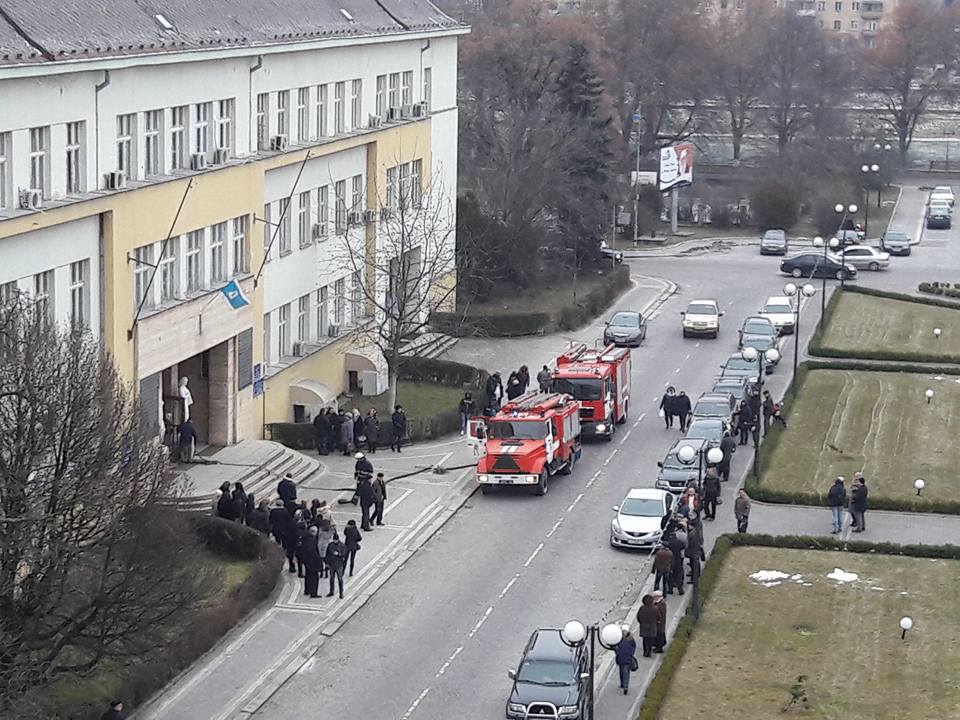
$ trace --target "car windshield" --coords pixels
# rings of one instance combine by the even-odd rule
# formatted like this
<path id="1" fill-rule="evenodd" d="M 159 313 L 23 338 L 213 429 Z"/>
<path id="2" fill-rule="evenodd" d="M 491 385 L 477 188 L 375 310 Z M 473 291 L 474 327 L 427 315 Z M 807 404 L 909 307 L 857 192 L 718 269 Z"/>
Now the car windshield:
<path id="1" fill-rule="evenodd" d="M 793 308 L 788 304 L 771 303 L 764 306 L 762 312 L 773 314 L 793 314 Z"/>
<path id="2" fill-rule="evenodd" d="M 489 423 L 489 437 L 493 439 L 543 439 L 546 433 L 544 421 L 540 420 L 532 420 L 530 421 L 497 421 Z"/>
<path id="3" fill-rule="evenodd" d="M 897 231 L 890 231 L 884 234 L 884 240 L 902 241 L 906 241 L 907 237 L 905 233 Z"/>
<path id="4" fill-rule="evenodd" d="M 707 438 L 707 439 L 719 437 L 722 433 L 722 425 L 719 421 L 705 420 L 694 420 L 690 425 L 686 435 L 689 438 Z"/>
<path id="5" fill-rule="evenodd" d="M 685 312 L 689 315 L 716 315 L 717 311 L 716 307 L 712 305 L 704 303 L 691 303 Z"/>
<path id="6" fill-rule="evenodd" d="M 765 335 L 761 336 L 755 335 L 753 336 L 745 336 L 742 344 L 744 348 L 749 347 L 755 348 L 759 351 L 767 350 L 775 345 L 775 341 L 772 336 Z"/>
<path id="7" fill-rule="evenodd" d="M 698 401 L 695 406 L 693 412 L 694 416 L 713 417 L 724 417 L 730 413 L 730 407 L 728 402 L 724 401 L 714 401 Z"/>
<path id="8" fill-rule="evenodd" d="M 756 365 L 755 361 L 749 361 L 739 356 L 733 356 L 728 359 L 725 365 L 726 368 L 731 369 L 737 369 L 744 370 L 753 369 Z"/>
<path id="9" fill-rule="evenodd" d="M 930 212 L 931 215 L 946 216 L 948 213 L 947 209 L 944 205 L 943 207 L 939 206 L 932 206 Z"/>
<path id="10" fill-rule="evenodd" d="M 778 230 L 770 230 L 765 233 L 764 238 L 765 240 L 782 241 L 785 239 L 785 232 Z"/>
<path id="11" fill-rule="evenodd" d="M 745 394 L 745 389 L 743 385 L 738 383 L 736 384 L 718 383 L 713 388 L 713 392 L 727 392 L 734 396 L 735 399 L 739 399 Z"/>
<path id="12" fill-rule="evenodd" d="M 768 320 L 748 320 L 744 325 L 744 333 L 750 334 L 767 335 L 771 335 L 776 332 Z"/>
<path id="13" fill-rule="evenodd" d="M 552 388 L 553 392 L 569 394 L 576 400 L 592 401 L 601 399 L 602 385 L 602 380 L 598 378 L 554 378 Z"/>
<path id="14" fill-rule="evenodd" d="M 631 313 L 617 313 L 610 321 L 610 325 L 613 326 L 635 328 L 639 327 L 639 316 Z"/>
<path id="15" fill-rule="evenodd" d="M 663 462 L 663 467 L 671 469 L 687 469 L 692 466 L 690 465 L 682 463 L 677 456 L 676 452 L 671 451 L 666 457 Z"/>
<path id="16" fill-rule="evenodd" d="M 663 502 L 661 499 L 641 498 L 627 498 L 620 507 L 619 513 L 622 515 L 642 517 L 662 517 L 664 510 Z"/>
<path id="17" fill-rule="evenodd" d="M 564 686 L 575 684 L 575 667 L 572 663 L 554 660 L 526 659 L 521 664 L 517 677 L 518 682 L 533 683 L 531 684 Z"/>

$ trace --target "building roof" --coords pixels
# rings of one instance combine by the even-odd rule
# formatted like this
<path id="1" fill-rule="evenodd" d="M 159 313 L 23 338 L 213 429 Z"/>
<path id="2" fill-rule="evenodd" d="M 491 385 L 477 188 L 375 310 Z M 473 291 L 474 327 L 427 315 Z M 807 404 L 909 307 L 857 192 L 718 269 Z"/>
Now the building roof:
<path id="1" fill-rule="evenodd" d="M 426 0 L 72 0 L 68 3 L 32 0 L 0 0 L 0 66 L 39 64 L 108 57 L 144 55 L 232 47 L 252 47 L 319 40 L 455 29 L 459 24 Z"/>

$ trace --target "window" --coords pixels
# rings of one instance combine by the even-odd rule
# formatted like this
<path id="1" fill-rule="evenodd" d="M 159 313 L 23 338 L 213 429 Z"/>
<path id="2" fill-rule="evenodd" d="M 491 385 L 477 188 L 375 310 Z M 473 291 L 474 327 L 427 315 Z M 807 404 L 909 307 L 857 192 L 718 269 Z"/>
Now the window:
<path id="1" fill-rule="evenodd" d="M 826 0 L 821 0 L 817 2 L 817 10 L 820 12 L 824 12 L 826 9 Z"/>
<path id="2" fill-rule="evenodd" d="M 866 23 L 865 29 L 869 31 L 876 31 L 878 28 L 878 21 L 874 20 L 871 20 Z"/>
<path id="3" fill-rule="evenodd" d="M 854 30 L 858 29 L 858 21 L 854 20 L 850 20 L 850 30 Z"/>
<path id="4" fill-rule="evenodd" d="M 400 73 L 391 73 L 389 77 L 389 86 L 388 103 L 389 107 L 399 107 L 399 93 Z"/>
<path id="5" fill-rule="evenodd" d="M 329 319 L 328 296 L 328 287 L 324 286 L 317 291 L 317 320 L 316 325 L 318 338 L 326 337 L 328 333 Z"/>
<path id="6" fill-rule="evenodd" d="M 17 299 L 19 295 L 19 290 L 17 281 L 11 281 L 1 284 L 0 285 L 0 306 L 8 306 L 13 304 Z"/>
<path id="7" fill-rule="evenodd" d="M 413 74 L 412 70 L 403 72 L 402 76 L 401 91 L 401 104 L 405 106 L 412 104 L 412 96 Z"/>
<path id="8" fill-rule="evenodd" d="M 270 327 L 270 313 L 265 313 L 263 321 L 263 361 L 265 366 L 269 366 L 270 362 L 270 344 L 271 340 Z"/>
<path id="9" fill-rule="evenodd" d="M 195 292 L 199 290 L 203 287 L 203 276 L 202 257 L 204 234 L 204 230 L 196 230 L 187 234 L 186 261 L 186 274 L 187 292 Z"/>
<path id="10" fill-rule="evenodd" d="M 298 107 L 297 111 L 298 117 L 298 142 L 303 143 L 308 142 L 310 137 L 309 128 L 309 88 L 304 87 L 298 90 Z"/>
<path id="11" fill-rule="evenodd" d="M 53 269 L 34 275 L 34 287 L 33 300 L 39 313 L 43 316 L 46 321 L 52 322 L 54 318 L 54 300 L 53 296 L 54 282 L 54 274 Z"/>
<path id="12" fill-rule="evenodd" d="M 11 133 L 7 132 L 0 132 L 0 208 L 8 207 L 12 200 L 11 199 L 12 194 L 11 187 L 12 182 L 10 169 L 11 165 Z"/>
<path id="13" fill-rule="evenodd" d="M 405 209 L 409 207 L 411 199 L 411 190 L 410 181 L 411 163 L 403 163 L 399 169 L 399 209 Z"/>
<path id="14" fill-rule="evenodd" d="M 423 69 L 422 86 L 422 101 L 426 103 L 428 111 L 432 109 L 432 68 L 427 67 Z"/>
<path id="15" fill-rule="evenodd" d="M 355 79 L 352 81 L 351 96 L 351 129 L 356 130 L 362 126 L 362 79 Z"/>
<path id="16" fill-rule="evenodd" d="M 232 219 L 232 236 L 233 275 L 235 276 L 247 272 L 246 247 L 247 218 L 244 216 Z"/>
<path id="17" fill-rule="evenodd" d="M 326 236 L 328 230 L 329 216 L 329 186 L 323 186 L 318 189 L 318 204 L 317 221 L 320 226 L 320 230 L 321 236 Z"/>
<path id="18" fill-rule="evenodd" d="M 336 205 L 335 212 L 335 234 L 340 235 L 346 234 L 347 224 L 346 187 L 346 181 L 342 180 L 335 183 L 335 201 Z"/>
<path id="19" fill-rule="evenodd" d="M 298 209 L 298 221 L 299 243 L 301 248 L 311 245 L 310 210 L 310 191 L 306 191 L 299 194 Z"/>
<path id="20" fill-rule="evenodd" d="M 289 91 L 280 91 L 277 95 L 277 130 L 279 135 L 289 137 L 289 109 L 290 95 Z"/>
<path id="21" fill-rule="evenodd" d="M 328 131 L 327 112 L 328 90 L 328 85 L 318 85 L 316 89 L 316 101 L 315 109 L 317 137 L 323 137 L 327 135 Z"/>
<path id="22" fill-rule="evenodd" d="M 266 93 L 260 93 L 257 97 L 256 124 L 257 132 L 257 150 L 263 150 L 269 149 L 269 95 Z"/>
<path id="23" fill-rule="evenodd" d="M 334 296 L 334 313 L 335 317 L 334 321 L 337 326 L 342 326 L 344 320 L 345 302 L 345 279 L 341 278 L 335 282 Z"/>
<path id="24" fill-rule="evenodd" d="M 49 127 L 31 128 L 29 132 L 30 142 L 30 189 L 41 191 L 44 198 L 49 197 L 49 170 L 47 160 L 47 156 L 49 144 Z"/>
<path id="25" fill-rule="evenodd" d="M 381 118 L 386 118 L 386 95 L 387 75 L 378 75 L 376 78 L 376 84 L 375 107 L 376 115 Z"/>
<path id="26" fill-rule="evenodd" d="M 71 194 L 82 192 L 85 188 L 83 165 L 84 122 L 73 122 L 66 125 L 67 134 L 65 150 L 66 162 L 66 193 Z"/>
<path id="27" fill-rule="evenodd" d="M 838 1 L 834 3 L 835 12 L 839 13 L 842 12 L 842 7 L 843 3 L 839 1 Z"/>
<path id="28" fill-rule="evenodd" d="M 363 299 L 362 272 L 358 270 L 353 273 L 351 286 L 352 294 L 351 301 L 352 315 L 354 323 L 358 322 L 363 315 Z"/>
<path id="29" fill-rule="evenodd" d="M 363 175 L 356 175 L 352 177 L 352 187 L 351 210 L 355 212 L 360 212 L 364 209 L 363 204 Z"/>
<path id="30" fill-rule="evenodd" d="M 151 176 L 163 174 L 161 147 L 160 145 L 161 139 L 163 110 L 153 110 L 145 112 L 144 147 L 145 151 L 144 166 L 146 176 Z"/>
<path id="31" fill-rule="evenodd" d="M 422 193 L 422 160 L 418 159 L 411 162 L 411 169 L 409 181 L 410 183 L 410 202 L 414 205 L 419 205 Z"/>
<path id="32" fill-rule="evenodd" d="M 170 146 L 171 170 L 179 169 L 185 167 L 185 130 L 187 119 L 187 106 L 179 106 L 171 109 Z"/>
<path id="33" fill-rule="evenodd" d="M 310 299 L 309 295 L 304 295 L 299 298 L 298 305 L 298 316 L 297 320 L 298 338 L 299 342 L 309 342 L 310 338 L 310 318 L 309 313 L 310 303 Z"/>
<path id="34" fill-rule="evenodd" d="M 134 165 L 135 159 L 134 137 L 135 127 L 135 114 L 117 115 L 117 129 L 116 140 L 117 158 L 116 169 L 124 172 L 129 179 L 135 177 Z"/>
<path id="35" fill-rule="evenodd" d="M 282 198 L 279 203 L 279 251 L 281 256 L 290 253 L 291 249 L 291 215 L 289 206 L 290 202 L 288 198 Z"/>
<path id="36" fill-rule="evenodd" d="M 398 167 L 387 168 L 386 175 L 386 207 L 392 210 L 396 210 L 398 206 L 397 199 L 397 195 Z"/>
<path id="37" fill-rule="evenodd" d="M 833 30 L 837 31 L 841 30 L 841 21 L 836 19 L 833 23 Z"/>
<path id="38" fill-rule="evenodd" d="M 210 280 L 211 284 L 223 282 L 226 278 L 224 252 L 227 229 L 227 223 L 223 222 L 212 226 L 209 250 L 209 258 Z"/>
<path id="39" fill-rule="evenodd" d="M 235 110 L 235 100 L 231 98 L 218 101 L 217 128 L 216 147 L 221 150 L 225 150 L 232 156 L 234 149 L 233 122 Z"/>
<path id="40" fill-rule="evenodd" d="M 290 304 L 280 306 L 278 313 L 278 324 L 277 328 L 278 346 L 278 353 L 281 358 L 290 355 L 289 346 L 289 334 Z"/>
<path id="41" fill-rule="evenodd" d="M 86 325 L 88 321 L 87 282 L 89 260 L 83 260 L 70 263 L 70 283 L 69 288 L 71 308 L 70 313 L 71 324 L 76 327 Z"/>
<path id="42" fill-rule="evenodd" d="M 194 106 L 194 152 L 206 156 L 209 150 L 209 131 L 211 107 L 210 103 L 199 103 Z"/>
<path id="43" fill-rule="evenodd" d="M 852 2 L 852 10 L 855 11 L 859 11 L 860 9 L 860 2 Z"/>
<path id="44" fill-rule="evenodd" d="M 343 133 L 345 129 L 345 110 L 344 106 L 345 86 L 345 82 L 335 83 L 334 112 L 334 134 L 337 135 Z"/>
<path id="45" fill-rule="evenodd" d="M 161 302 L 175 299 L 178 289 L 178 270 L 179 238 L 173 237 L 166 243 L 166 247 L 159 258 L 159 269 Z"/>
<path id="46" fill-rule="evenodd" d="M 153 244 L 136 248 L 135 253 L 134 275 L 135 285 L 135 304 L 139 307 L 147 294 L 148 290 L 148 285 L 154 266 L 154 247 Z M 145 304 L 146 307 L 151 307 L 152 303 L 149 298 Z"/>
<path id="47" fill-rule="evenodd" d="M 270 203 L 265 203 L 263 211 L 263 244 L 265 256 L 265 260 L 269 262 L 271 255 L 271 242 L 273 234 L 275 230 L 272 220 L 272 207 Z"/>

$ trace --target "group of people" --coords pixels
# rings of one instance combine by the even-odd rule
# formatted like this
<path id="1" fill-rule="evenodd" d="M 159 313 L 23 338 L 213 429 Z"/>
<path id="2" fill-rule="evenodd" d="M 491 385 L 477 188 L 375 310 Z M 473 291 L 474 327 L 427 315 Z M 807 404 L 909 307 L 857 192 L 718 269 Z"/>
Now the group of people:
<path id="1" fill-rule="evenodd" d="M 242 482 L 225 482 L 219 487 L 220 493 L 215 503 L 215 514 L 220 517 L 247 525 L 264 534 L 269 534 L 269 505 L 266 499 L 257 503 L 254 493 L 246 493 Z"/>
<path id="2" fill-rule="evenodd" d="M 485 404 L 483 410 L 483 415 L 490 416 L 496 414 L 504 403 L 504 397 L 508 401 L 515 399 L 527 391 L 531 381 L 529 370 L 526 365 L 522 365 L 519 369 L 510 373 L 505 388 L 500 371 L 498 371 L 489 376 L 485 385 Z M 540 374 L 537 381 L 540 382 Z"/>
<path id="3" fill-rule="evenodd" d="M 852 532 L 865 532 L 865 513 L 867 509 L 868 490 L 866 480 L 862 472 L 854 473 L 848 492 L 844 477 L 838 476 L 828 491 L 827 500 L 832 516 L 832 534 L 839 534 L 842 530 L 844 512 L 848 513 L 851 519 Z"/>
<path id="4" fill-rule="evenodd" d="M 328 455 L 332 452 L 338 452 L 346 456 L 365 448 L 368 453 L 376 453 L 379 442 L 381 422 L 376 409 L 370 408 L 365 416 L 356 408 L 348 412 L 343 409 L 335 410 L 329 407 L 319 411 L 313 420 L 316 449 L 320 455 Z M 407 418 L 402 405 L 396 405 L 391 418 L 391 451 L 400 452 L 401 444 L 407 434 Z"/>
<path id="5" fill-rule="evenodd" d="M 677 391 L 673 386 L 668 386 L 661 400 L 659 407 L 659 413 L 664 420 L 666 429 L 673 428 L 675 417 L 679 425 L 680 432 L 686 432 L 691 419 L 692 403 L 684 390 Z"/>

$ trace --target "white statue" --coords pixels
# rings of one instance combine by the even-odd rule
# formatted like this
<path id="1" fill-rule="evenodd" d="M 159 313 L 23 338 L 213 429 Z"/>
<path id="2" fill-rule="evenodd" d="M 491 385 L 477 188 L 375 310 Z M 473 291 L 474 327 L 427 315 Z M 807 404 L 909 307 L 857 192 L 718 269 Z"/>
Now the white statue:
<path id="1" fill-rule="evenodd" d="M 185 422 L 190 419 L 190 407 L 193 403 L 192 394 L 188 387 L 188 378 L 185 376 L 180 378 L 179 385 L 179 392 L 183 405 L 183 413 L 182 422 Z"/>

